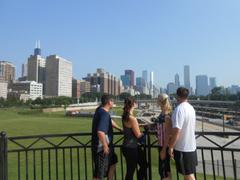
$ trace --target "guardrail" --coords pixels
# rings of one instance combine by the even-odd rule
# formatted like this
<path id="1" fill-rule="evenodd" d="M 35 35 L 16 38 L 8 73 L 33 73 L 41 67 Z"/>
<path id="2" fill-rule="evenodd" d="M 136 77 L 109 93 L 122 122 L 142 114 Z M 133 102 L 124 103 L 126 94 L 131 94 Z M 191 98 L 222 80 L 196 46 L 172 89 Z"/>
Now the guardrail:
<path id="1" fill-rule="evenodd" d="M 59 179 L 69 180 L 92 179 L 91 135 L 91 133 L 52 134 L 46 135 L 25 136 L 13 137 L 7 137 L 6 133 L 2 132 L 0 135 L 0 180 L 25 179 L 25 180 L 40 179 L 58 180 Z M 223 133 L 219 132 L 196 132 L 197 145 L 198 161 L 197 173 L 196 175 L 197 179 L 212 179 L 216 180 L 221 179 L 240 179 L 240 132 L 227 132 Z M 159 179 L 158 170 L 158 145 L 154 132 L 147 132 L 147 138 L 146 145 L 143 146 L 147 159 L 149 165 L 148 170 L 148 179 Z M 119 161 L 115 175 L 115 179 L 119 179 L 123 180 L 125 175 L 126 170 L 125 161 L 123 157 L 121 149 L 123 137 L 121 133 L 114 133 L 114 142 L 115 150 L 118 156 Z M 172 162 L 172 173 L 173 179 L 179 179 L 179 175 Z"/>

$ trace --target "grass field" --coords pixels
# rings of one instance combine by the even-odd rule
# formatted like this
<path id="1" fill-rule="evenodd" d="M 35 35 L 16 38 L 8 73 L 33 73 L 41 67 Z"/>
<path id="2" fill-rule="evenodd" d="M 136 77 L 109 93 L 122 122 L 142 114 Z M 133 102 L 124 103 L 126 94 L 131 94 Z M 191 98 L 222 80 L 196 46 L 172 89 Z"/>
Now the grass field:
<path id="1" fill-rule="evenodd" d="M 7 132 L 8 137 L 28 135 L 51 134 L 67 133 L 90 132 L 91 130 L 91 118 L 81 118 L 65 117 L 64 112 L 58 113 L 43 113 L 39 110 L 19 109 L 11 108 L 13 109 L 0 109 L 0 131 L 3 131 Z M 65 167 L 66 171 L 66 179 L 70 179 L 70 165 L 71 167 L 70 158 L 73 159 L 72 166 L 77 167 L 77 159 L 79 158 L 81 163 L 83 163 L 82 157 L 84 154 L 84 150 L 80 149 L 79 153 L 77 149 L 67 149 L 58 151 L 52 150 L 43 152 L 43 171 L 48 177 L 49 173 L 48 169 L 51 169 L 51 178 L 43 178 L 46 179 L 56 179 L 56 177 L 59 173 L 58 179 L 63 179 L 64 169 Z M 33 158 L 35 158 L 36 162 L 35 166 L 36 168 L 37 179 L 40 179 L 41 162 L 40 161 L 41 151 L 37 151 L 33 152 L 29 152 L 28 156 L 30 157 L 28 160 L 29 172 L 27 173 L 28 179 L 33 179 L 34 172 L 33 165 L 34 167 Z M 17 179 L 17 162 L 18 154 L 9 154 L 8 160 L 9 162 L 9 180 L 13 180 Z M 158 170 L 158 159 L 157 150 L 152 149 L 152 165 L 153 179 L 159 179 Z M 21 179 L 26 179 L 26 152 L 19 154 L 20 161 L 21 167 Z M 88 162 L 87 169 L 88 178 L 91 179 L 92 176 L 91 171 L 91 160 L 90 151 L 86 152 Z M 81 179 L 86 179 L 82 175 L 85 171 L 84 167 L 79 167 L 81 174 L 80 173 Z M 121 115 L 121 108 L 117 108 L 113 110 L 117 115 Z M 76 167 L 73 171 L 74 177 L 77 177 Z M 198 179 L 202 180 L 204 175 L 198 174 Z M 120 158 L 120 152 L 118 148 L 117 153 Z M 57 170 L 55 166 L 58 162 L 59 166 Z M 63 158 L 63 154 L 66 154 L 67 159 Z M 117 172 L 120 173 L 120 167 L 118 166 Z M 56 161 L 56 156 L 60 157 L 59 158 L 57 163 Z M 209 175 L 207 179 L 213 179 Z M 216 178 L 220 180 L 224 178 L 218 177 Z M 117 124 L 122 124 L 119 120 Z M 72 157 L 70 156 L 72 150 Z M 177 179 L 174 176 L 173 179 Z"/>

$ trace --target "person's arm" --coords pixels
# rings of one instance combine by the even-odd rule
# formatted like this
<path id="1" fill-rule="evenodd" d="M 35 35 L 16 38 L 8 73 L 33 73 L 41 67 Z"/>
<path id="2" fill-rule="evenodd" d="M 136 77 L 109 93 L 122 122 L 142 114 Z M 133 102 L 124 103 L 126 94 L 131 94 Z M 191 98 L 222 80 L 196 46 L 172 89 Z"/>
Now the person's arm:
<path id="1" fill-rule="evenodd" d="M 138 138 L 141 138 L 143 135 L 143 133 L 141 133 L 137 119 L 134 117 L 130 116 L 129 118 L 131 125 L 131 127 L 135 136 Z"/>
<path id="2" fill-rule="evenodd" d="M 112 122 L 112 127 L 122 132 L 123 130 L 113 119 Z"/>
<path id="3" fill-rule="evenodd" d="M 109 152 L 108 141 L 107 143 L 105 132 L 101 131 L 98 131 L 97 135 L 98 133 L 98 137 L 103 146 L 103 148 L 104 154 L 108 154 Z"/>
<path id="4" fill-rule="evenodd" d="M 176 143 L 179 137 L 181 130 L 181 129 L 176 128 L 172 128 L 170 141 L 169 144 L 169 154 L 172 158 L 173 156 L 173 150 L 174 146 Z"/>
<path id="5" fill-rule="evenodd" d="M 172 129 L 170 135 L 171 133 L 171 137 L 169 143 L 169 154 L 172 158 L 173 156 L 173 149 L 175 145 L 178 140 L 179 136 L 181 132 L 182 126 L 183 128 L 184 118 L 184 114 L 181 109 L 176 109 L 176 111 L 174 111 L 174 113 L 172 117 Z"/>

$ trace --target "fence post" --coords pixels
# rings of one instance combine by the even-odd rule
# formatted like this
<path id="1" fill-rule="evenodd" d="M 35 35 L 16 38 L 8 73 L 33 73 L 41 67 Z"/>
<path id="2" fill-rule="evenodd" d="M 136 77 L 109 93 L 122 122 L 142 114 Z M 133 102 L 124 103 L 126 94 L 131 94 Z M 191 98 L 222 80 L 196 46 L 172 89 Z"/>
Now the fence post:
<path id="1" fill-rule="evenodd" d="M 7 180 L 8 178 L 8 169 L 7 165 L 8 167 L 7 156 L 7 137 L 5 132 L 1 132 L 0 135 L 0 180 Z"/>
<path id="2" fill-rule="evenodd" d="M 148 130 L 146 130 L 147 138 L 147 155 L 148 159 L 147 157 L 148 165 L 148 180 L 152 180 L 152 170 L 151 163 L 152 165 L 151 160 L 151 142 L 150 131 Z"/>

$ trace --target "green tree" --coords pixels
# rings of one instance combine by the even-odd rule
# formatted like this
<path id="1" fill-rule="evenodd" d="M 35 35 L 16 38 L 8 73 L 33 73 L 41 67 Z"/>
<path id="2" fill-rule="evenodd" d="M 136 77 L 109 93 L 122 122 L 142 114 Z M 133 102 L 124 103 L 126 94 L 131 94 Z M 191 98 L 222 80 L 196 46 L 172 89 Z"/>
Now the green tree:
<path id="1" fill-rule="evenodd" d="M 126 98 L 131 96 L 131 94 L 129 93 L 123 92 L 125 93 L 122 93 L 118 96 L 120 100 L 122 100 L 126 99 Z"/>

